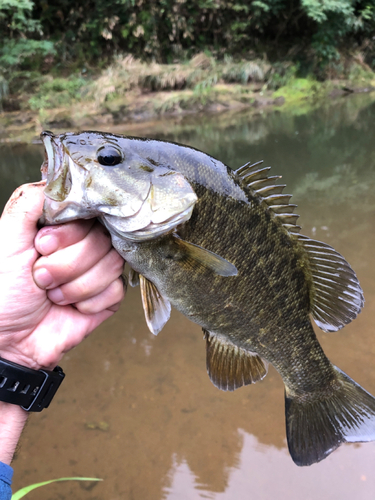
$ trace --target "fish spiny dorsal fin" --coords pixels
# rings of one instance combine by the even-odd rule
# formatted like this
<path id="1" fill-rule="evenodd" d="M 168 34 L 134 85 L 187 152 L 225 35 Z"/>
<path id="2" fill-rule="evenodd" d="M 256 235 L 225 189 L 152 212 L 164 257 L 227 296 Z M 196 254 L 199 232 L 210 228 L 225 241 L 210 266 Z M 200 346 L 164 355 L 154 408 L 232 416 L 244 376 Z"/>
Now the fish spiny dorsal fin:
<path id="1" fill-rule="evenodd" d="M 269 176 L 269 177 L 251 182 L 248 184 L 252 189 L 257 190 L 264 187 L 274 184 L 277 181 L 283 177 L 281 176 Z"/>
<path id="2" fill-rule="evenodd" d="M 338 330 L 356 318 L 364 304 L 364 296 L 357 277 L 355 273 L 344 257 L 327 244 L 314 240 L 302 235 L 298 235 L 298 239 L 302 244 L 306 252 L 309 260 L 313 283 L 313 289 L 311 309 L 312 316 L 316 323 L 323 331 L 330 332 Z"/>
<path id="3" fill-rule="evenodd" d="M 253 164 L 252 165 L 250 161 L 235 171 L 236 174 L 241 177 L 253 171 L 255 171 L 259 169 L 257 167 L 263 163 L 263 160 L 261 160 L 257 162 Z"/>
<path id="4" fill-rule="evenodd" d="M 146 321 L 150 331 L 155 335 L 159 333 L 169 319 L 171 310 L 170 302 L 161 295 L 157 288 L 153 283 L 143 276 L 139 275 L 142 300 Z"/>
<path id="5" fill-rule="evenodd" d="M 238 169 L 234 172 L 240 183 L 252 189 L 268 207 L 270 211 L 283 225 L 289 233 L 299 233 L 301 227 L 295 223 L 300 216 L 293 213 L 297 205 L 288 203 L 292 195 L 282 193 L 286 185 L 284 184 L 276 184 L 275 182 L 281 178 L 281 176 L 268 176 L 271 167 L 258 168 L 264 162 L 262 161 L 253 164 L 248 163 Z"/>
<path id="6" fill-rule="evenodd" d="M 247 185 L 251 182 L 258 180 L 265 179 L 267 178 L 267 173 L 270 171 L 271 167 L 265 167 L 260 169 L 259 169 L 247 174 L 242 177 L 243 178 L 243 182 L 247 184 Z"/>
<path id="7" fill-rule="evenodd" d="M 203 329 L 204 337 L 206 340 L 206 357 L 207 371 L 211 380 L 215 386 L 224 391 L 232 391 L 244 385 L 255 383 L 266 376 L 269 364 L 255 353 L 252 353 L 233 344 L 227 340 Z"/>
<path id="8" fill-rule="evenodd" d="M 267 196 L 272 196 L 277 194 L 281 194 L 286 185 L 273 185 L 275 184 L 261 188 L 256 189 L 257 193 L 265 198 L 269 197 Z"/>

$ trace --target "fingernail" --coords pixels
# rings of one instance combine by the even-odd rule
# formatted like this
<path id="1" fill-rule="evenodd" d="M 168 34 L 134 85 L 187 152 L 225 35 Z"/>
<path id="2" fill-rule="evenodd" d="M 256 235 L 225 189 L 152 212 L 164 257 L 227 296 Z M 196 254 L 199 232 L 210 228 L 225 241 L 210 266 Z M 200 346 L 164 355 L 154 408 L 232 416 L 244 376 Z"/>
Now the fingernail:
<path id="1" fill-rule="evenodd" d="M 43 255 L 51 254 L 52 253 L 58 249 L 59 243 L 57 238 L 53 235 L 48 234 L 43 236 L 39 239 L 38 244 L 39 249 Z"/>
<path id="2" fill-rule="evenodd" d="M 48 298 L 53 302 L 57 304 L 59 304 L 65 301 L 65 298 L 61 288 L 54 288 L 54 289 L 49 291 L 48 294 Z"/>
<path id="3" fill-rule="evenodd" d="M 51 285 L 53 283 L 53 279 L 51 275 L 48 270 L 44 268 L 39 268 L 41 269 L 37 269 L 34 273 L 34 280 L 38 287 L 44 289 Z"/>

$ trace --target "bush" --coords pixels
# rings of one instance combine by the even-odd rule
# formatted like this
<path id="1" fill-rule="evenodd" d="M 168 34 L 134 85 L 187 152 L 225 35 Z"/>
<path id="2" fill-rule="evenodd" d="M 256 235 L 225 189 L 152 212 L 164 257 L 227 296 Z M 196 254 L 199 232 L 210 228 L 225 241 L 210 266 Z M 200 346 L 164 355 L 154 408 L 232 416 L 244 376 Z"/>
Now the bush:
<path id="1" fill-rule="evenodd" d="M 82 94 L 82 91 L 87 84 L 87 83 L 83 78 L 77 77 L 72 77 L 68 79 L 58 78 L 49 80 L 42 84 L 36 94 L 29 99 L 29 105 L 32 110 L 48 109 L 69 106 L 75 101 L 79 100 Z"/>
<path id="2" fill-rule="evenodd" d="M 223 0 L 156 0 L 152 2 L 141 0 L 88 0 L 84 3 L 67 0 L 56 0 L 49 2 L 42 0 L 0 0 L 0 36 L 3 43 L 0 52 L 0 67 L 5 71 L 10 68 L 32 69 L 32 63 L 40 65 L 47 56 L 54 57 L 54 65 L 62 67 L 69 65 L 106 65 L 117 53 L 130 53 L 136 58 L 163 63 L 191 58 L 197 52 L 208 51 L 218 60 L 229 54 L 250 61 L 264 58 L 264 53 L 270 61 L 291 60 L 295 63 L 310 59 L 319 73 L 324 67 L 337 61 L 343 48 L 348 46 L 363 53 L 365 63 L 373 66 L 375 62 L 375 42 L 372 37 L 375 30 L 375 0 L 245 0 L 234 0 L 230 2 Z M 241 81 L 252 79 L 262 80 L 263 67 L 258 69 L 249 65 L 242 68 Z M 237 80 L 238 76 L 228 74 L 227 78 Z"/>

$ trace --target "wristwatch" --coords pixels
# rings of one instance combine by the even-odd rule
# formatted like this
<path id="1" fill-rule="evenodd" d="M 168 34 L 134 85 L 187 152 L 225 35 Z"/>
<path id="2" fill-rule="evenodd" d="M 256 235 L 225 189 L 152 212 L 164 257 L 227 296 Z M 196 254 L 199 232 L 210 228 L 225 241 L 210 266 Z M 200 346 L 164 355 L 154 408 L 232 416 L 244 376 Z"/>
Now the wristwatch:
<path id="1" fill-rule="evenodd" d="M 39 412 L 48 407 L 65 376 L 63 370 L 58 366 L 52 371 L 42 369 L 38 370 L 34 370 L 12 362 L 0 357 L 0 401 L 18 405 L 28 412 Z"/>

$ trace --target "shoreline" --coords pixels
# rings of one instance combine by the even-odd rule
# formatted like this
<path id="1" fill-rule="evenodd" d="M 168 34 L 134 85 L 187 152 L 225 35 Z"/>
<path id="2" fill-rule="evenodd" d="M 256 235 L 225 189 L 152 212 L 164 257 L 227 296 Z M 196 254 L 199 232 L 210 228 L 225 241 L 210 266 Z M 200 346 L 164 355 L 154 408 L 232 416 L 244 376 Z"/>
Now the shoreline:
<path id="1" fill-rule="evenodd" d="M 221 115 L 245 110 L 255 115 L 276 110 L 303 114 L 329 100 L 334 101 L 353 94 L 375 92 L 375 80 L 355 83 L 344 80 L 320 82 L 295 78 L 286 86 L 275 91 L 265 90 L 260 86 L 219 83 L 198 94 L 192 90 L 144 92 L 138 89 L 127 92 L 124 96 L 99 107 L 92 101 L 74 103 L 68 107 L 36 111 L 26 110 L 4 112 L 0 113 L 0 144 L 24 143 L 39 143 L 39 133 L 46 129 L 53 129 L 56 134 L 69 130 L 92 130 L 97 129 L 114 132 L 125 127 L 130 134 L 140 129 L 144 130 L 161 121 L 180 121 L 191 117 Z"/>

